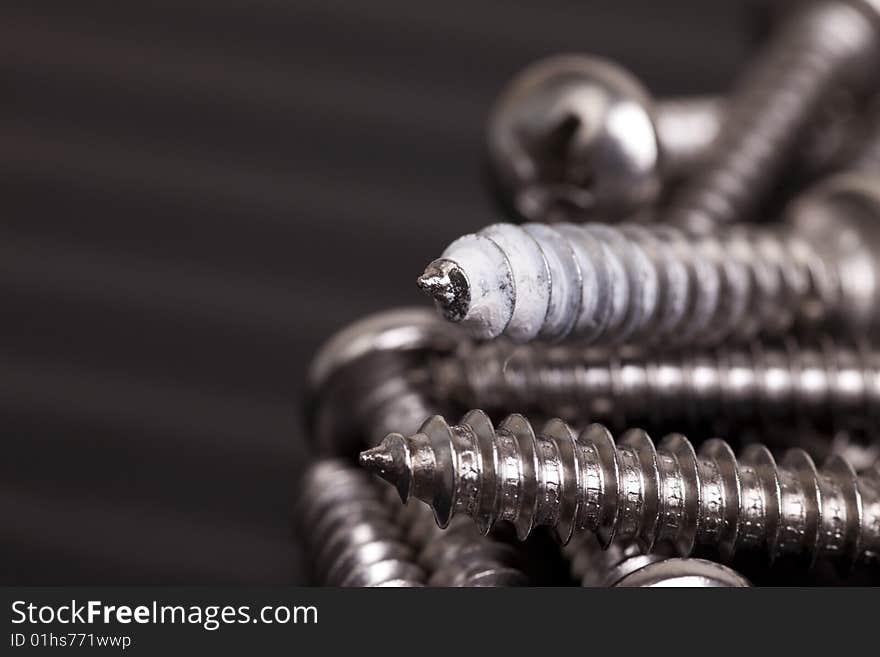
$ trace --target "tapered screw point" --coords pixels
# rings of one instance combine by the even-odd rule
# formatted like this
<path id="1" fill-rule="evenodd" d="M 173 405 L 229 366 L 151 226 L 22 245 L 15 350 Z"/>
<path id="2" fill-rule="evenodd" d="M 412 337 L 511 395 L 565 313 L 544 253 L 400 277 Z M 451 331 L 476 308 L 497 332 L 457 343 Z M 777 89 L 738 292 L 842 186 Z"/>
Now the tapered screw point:
<path id="1" fill-rule="evenodd" d="M 398 434 L 389 434 L 380 445 L 359 453 L 359 464 L 368 471 L 394 486 L 399 494 L 402 501 L 406 502 L 409 496 L 409 472 L 405 451 L 401 449 L 395 449 L 395 436 L 402 439 Z M 401 439 L 397 444 L 402 447 L 404 444 Z"/>
<path id="2" fill-rule="evenodd" d="M 871 562 L 880 551 L 880 487 L 876 473 L 857 475 L 842 459 L 830 459 L 819 472 L 806 452 L 792 448 L 778 464 L 766 447 L 753 444 L 737 459 L 728 445 L 719 439 L 704 442 L 698 453 L 681 434 L 670 434 L 656 445 L 643 430 L 629 430 L 616 442 L 606 428 L 595 423 L 577 434 L 561 420 L 552 420 L 538 431 L 521 415 L 510 415 L 495 430 L 486 414 L 479 410 L 468 413 L 457 426 L 449 426 L 440 415 L 430 418 L 410 437 L 390 433 L 382 447 L 393 455 L 394 468 L 380 473 L 386 480 L 432 507 L 439 525 L 445 528 L 456 514 L 469 515 L 486 532 L 498 521 L 511 521 L 521 541 L 539 524 L 551 527 L 564 543 L 579 532 L 593 532 L 605 546 L 614 541 L 635 544 L 645 553 L 657 546 L 672 547 L 684 557 L 698 547 L 713 550 L 724 560 L 732 559 L 737 550 L 763 552 L 771 563 L 778 557 L 799 558 L 807 567 L 820 556 L 834 558 L 845 572 L 859 561 Z"/>
<path id="3" fill-rule="evenodd" d="M 394 466 L 394 459 L 392 454 L 381 445 L 360 453 L 359 459 L 360 465 L 369 471 L 387 480 L 390 472 Z"/>
<path id="4" fill-rule="evenodd" d="M 442 259 L 431 262 L 417 281 L 419 288 L 431 296 L 436 302 L 446 318 L 452 321 L 459 321 L 467 315 L 470 303 L 470 289 L 467 278 L 463 270 L 454 262 Z"/>

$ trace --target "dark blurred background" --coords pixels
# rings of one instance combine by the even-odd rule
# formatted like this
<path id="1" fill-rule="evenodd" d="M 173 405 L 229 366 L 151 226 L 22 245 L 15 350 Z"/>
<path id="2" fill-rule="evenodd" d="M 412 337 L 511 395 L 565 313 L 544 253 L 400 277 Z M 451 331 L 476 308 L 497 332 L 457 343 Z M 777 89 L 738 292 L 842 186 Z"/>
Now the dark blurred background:
<path id="1" fill-rule="evenodd" d="M 591 51 L 621 61 L 659 94 L 726 90 L 760 32 L 760 2 L 613 0 L 420 2 L 377 0 L 368 3 L 294 0 L 134 2 L 29 0 L 0 7 L 0 68 L 5 79 L 0 115 L 0 284 L 2 299 L 0 358 L 2 583 L 297 583 L 305 574 L 290 519 L 292 489 L 310 451 L 300 415 L 304 378 L 309 360 L 325 337 L 362 315 L 392 306 L 422 302 L 414 278 L 450 239 L 498 216 L 481 185 L 482 133 L 490 104 L 508 78 L 535 58 L 562 51 Z"/>

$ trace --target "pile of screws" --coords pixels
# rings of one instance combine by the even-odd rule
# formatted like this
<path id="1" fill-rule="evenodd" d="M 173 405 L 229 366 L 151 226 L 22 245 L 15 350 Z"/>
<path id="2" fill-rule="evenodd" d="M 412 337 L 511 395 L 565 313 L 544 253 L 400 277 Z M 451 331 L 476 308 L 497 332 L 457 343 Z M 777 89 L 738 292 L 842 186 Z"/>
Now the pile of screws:
<path id="1" fill-rule="evenodd" d="M 312 466 L 300 497 L 318 584 L 469 586 L 560 584 L 592 586 L 747 586 L 751 584 L 859 584 L 880 582 L 880 347 L 875 343 L 880 303 L 880 0 L 826 0 L 795 4 L 727 97 L 655 100 L 632 74 L 595 56 L 567 55 L 535 63 L 510 83 L 491 114 L 487 142 L 495 189 L 514 222 L 491 225 L 453 241 L 417 280 L 438 308 L 390 311 L 362 320 L 331 339 L 317 356 L 310 373 L 310 434 L 326 459 Z"/>

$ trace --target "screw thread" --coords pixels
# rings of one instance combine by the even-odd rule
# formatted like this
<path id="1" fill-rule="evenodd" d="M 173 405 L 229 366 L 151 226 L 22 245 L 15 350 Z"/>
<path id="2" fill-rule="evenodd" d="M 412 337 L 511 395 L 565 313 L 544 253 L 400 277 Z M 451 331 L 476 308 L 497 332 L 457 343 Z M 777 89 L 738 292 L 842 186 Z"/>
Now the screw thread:
<path id="1" fill-rule="evenodd" d="M 504 334 L 515 342 L 572 338 L 595 343 L 716 343 L 727 338 L 748 338 L 760 331 L 783 332 L 801 317 L 816 321 L 839 312 L 851 293 L 840 286 L 837 255 L 821 252 L 790 227 L 764 228 L 740 225 L 715 236 L 692 236 L 679 229 L 663 225 L 496 224 L 455 241 L 429 266 L 418 283 L 435 298 L 447 319 L 460 322 L 477 338 L 494 338 Z"/>
<path id="2" fill-rule="evenodd" d="M 874 68 L 880 42 L 877 25 L 876 9 L 866 5 L 860 8 L 840 0 L 814 3 L 795 13 L 748 72 L 729 101 L 724 123 L 709 155 L 673 199 L 666 218 L 670 222 L 700 232 L 709 232 L 720 224 L 727 224 L 747 218 L 768 194 L 821 104 L 835 87 Z"/>
<path id="3" fill-rule="evenodd" d="M 403 539 L 401 527 L 394 520 L 395 509 L 367 474 L 340 460 L 326 459 L 317 462 L 305 473 L 300 494 L 301 504 L 297 514 L 302 532 L 313 561 L 316 578 L 324 585 L 349 587 L 419 587 L 425 584 L 426 574 L 416 562 L 413 548 Z"/>
<path id="4" fill-rule="evenodd" d="M 861 430 L 872 433 L 880 428 L 880 351 L 862 342 L 839 343 L 828 337 L 807 344 L 791 338 L 772 344 L 754 340 L 750 344 L 653 354 L 623 349 L 591 349 L 574 346 L 514 345 L 503 340 L 466 346 L 455 355 L 432 361 L 432 377 L 439 396 L 449 398 L 462 405 L 497 410 L 514 407 L 531 410 L 570 421 L 586 418 L 620 428 L 632 426 L 670 427 L 673 423 L 695 429 L 726 430 L 743 428 L 744 423 L 769 429 L 812 430 L 828 434 L 841 430 Z"/>
<path id="5" fill-rule="evenodd" d="M 472 522 L 464 517 L 454 518 L 444 531 L 438 527 L 429 509 L 421 504 L 410 503 L 400 507 L 400 521 L 407 533 L 408 542 L 415 547 L 418 554 L 418 562 L 429 574 L 428 585 L 439 587 L 502 587 L 527 585 L 529 580 L 522 568 L 522 559 L 518 550 L 513 546 L 480 534 Z"/>
<path id="6" fill-rule="evenodd" d="M 439 415 L 427 420 L 416 435 L 389 434 L 380 446 L 361 454 L 361 463 L 395 485 L 404 501 L 412 495 L 430 504 L 441 527 L 458 513 L 472 517 L 487 532 L 499 519 L 512 522 L 521 540 L 537 525 L 548 525 L 565 543 L 578 531 L 594 532 L 606 547 L 613 539 L 625 544 L 634 542 L 645 552 L 666 544 L 685 557 L 697 548 L 711 550 L 727 561 L 739 550 L 763 553 L 771 561 L 781 556 L 802 558 L 809 564 L 819 557 L 833 558 L 846 569 L 858 561 L 876 561 L 880 547 L 880 468 L 873 468 L 858 478 L 847 462 L 833 456 L 819 473 L 804 450 L 790 449 L 779 466 L 765 446 L 753 445 L 744 450 L 738 462 L 727 443 L 717 439 L 705 442 L 697 455 L 689 441 L 679 434 L 668 435 L 656 447 L 643 430 L 629 430 L 616 445 L 606 427 L 592 424 L 578 436 L 561 420 L 550 420 L 538 434 L 521 415 L 509 415 L 496 430 L 482 411 L 472 411 L 452 428 Z"/>

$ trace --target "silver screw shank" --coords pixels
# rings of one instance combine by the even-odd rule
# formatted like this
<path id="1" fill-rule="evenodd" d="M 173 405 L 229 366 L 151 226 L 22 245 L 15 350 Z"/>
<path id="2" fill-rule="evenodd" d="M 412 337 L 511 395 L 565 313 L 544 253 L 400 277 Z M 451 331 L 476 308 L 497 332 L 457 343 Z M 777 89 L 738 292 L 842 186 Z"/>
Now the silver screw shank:
<path id="1" fill-rule="evenodd" d="M 480 533 L 467 521 L 459 532 L 441 532 L 423 506 L 410 505 L 401 513 L 397 504 L 378 497 L 372 482 L 340 461 L 327 460 L 314 465 L 306 475 L 300 496 L 303 506 L 301 530 L 315 554 L 318 572 L 325 583 L 368 583 L 418 567 L 420 580 L 431 586 L 522 586 L 528 581 L 512 548 Z M 356 445 L 375 444 L 392 429 L 416 430 L 424 418 L 439 411 L 426 386 L 425 367 L 429 359 L 451 351 L 461 335 L 424 308 L 405 308 L 378 313 L 356 322 L 333 336 L 318 352 L 310 369 L 312 431 L 321 449 L 350 454 Z"/>
<path id="2" fill-rule="evenodd" d="M 522 569 L 522 554 L 513 546 L 480 534 L 472 522 L 464 517 L 454 518 L 446 529 L 439 529 L 430 511 L 425 505 L 412 502 L 401 507 L 397 500 L 389 500 L 400 508 L 400 520 L 406 531 L 409 542 L 414 545 L 418 554 L 418 562 L 429 574 L 428 585 L 439 587 L 500 587 L 528 585 L 528 578 Z"/>
<path id="3" fill-rule="evenodd" d="M 330 586 L 383 587 L 411 587 L 424 586 L 427 574 L 416 562 L 414 551 L 404 539 L 401 528 L 394 520 L 394 509 L 366 473 L 339 460 L 327 459 L 317 462 L 305 473 L 300 491 L 297 518 L 314 563 L 314 571 L 319 583 Z"/>
<path id="4" fill-rule="evenodd" d="M 605 547 L 615 540 L 623 544 L 634 542 L 646 553 L 658 545 L 669 546 L 684 557 L 698 547 L 716 552 L 726 561 L 739 551 L 763 553 L 771 562 L 778 557 L 799 557 L 810 565 L 819 557 L 833 559 L 846 569 L 857 562 L 876 561 L 880 547 L 880 467 L 858 476 L 842 459 L 833 456 L 819 472 L 806 452 L 792 448 L 778 466 L 765 446 L 751 445 L 736 459 L 727 443 L 717 439 L 703 443 L 698 454 L 684 436 L 671 433 L 656 446 L 643 430 L 628 430 L 616 445 L 606 428 L 594 423 L 577 436 L 562 420 L 552 420 L 538 433 L 522 415 L 509 415 L 496 430 L 483 411 L 472 411 L 453 427 L 437 416 L 426 421 L 416 435 L 389 434 L 380 446 L 362 453 L 360 463 L 394 485 L 404 501 L 412 496 L 430 504 L 441 527 L 458 513 L 472 517 L 485 532 L 501 519 L 512 522 L 522 540 L 539 524 L 552 528 L 564 543 L 583 530 L 596 534 Z"/>
<path id="5" fill-rule="evenodd" d="M 737 226 L 713 236 L 692 235 L 671 226 L 627 224 L 614 226 L 601 224 L 496 224 L 456 240 L 423 272 L 418 285 L 435 299 L 438 309 L 448 320 L 461 323 L 474 338 L 489 339 L 503 335 L 515 342 L 576 338 L 586 343 L 709 344 L 728 339 L 747 339 L 758 333 L 786 333 L 798 320 L 814 324 L 834 322 L 859 330 L 877 323 L 880 288 L 877 261 L 880 251 L 880 178 L 852 173 L 831 179 L 794 202 L 784 225 L 776 227 Z"/>
<path id="6" fill-rule="evenodd" d="M 468 345 L 452 356 L 435 359 L 431 364 L 432 378 L 439 397 L 448 398 L 461 406 L 499 411 L 510 407 L 540 412 L 546 417 L 561 417 L 567 421 L 589 420 L 607 423 L 616 428 L 647 425 L 653 428 L 677 426 L 700 431 L 737 430 L 756 427 L 793 432 L 808 429 L 830 435 L 839 430 L 862 430 L 875 434 L 880 428 L 880 351 L 865 343 L 841 343 L 828 338 L 812 341 L 798 341 L 790 337 L 780 344 L 756 340 L 746 345 L 725 345 L 701 351 L 691 349 L 657 354 L 637 350 L 586 348 L 569 345 L 514 345 L 504 340 Z"/>

